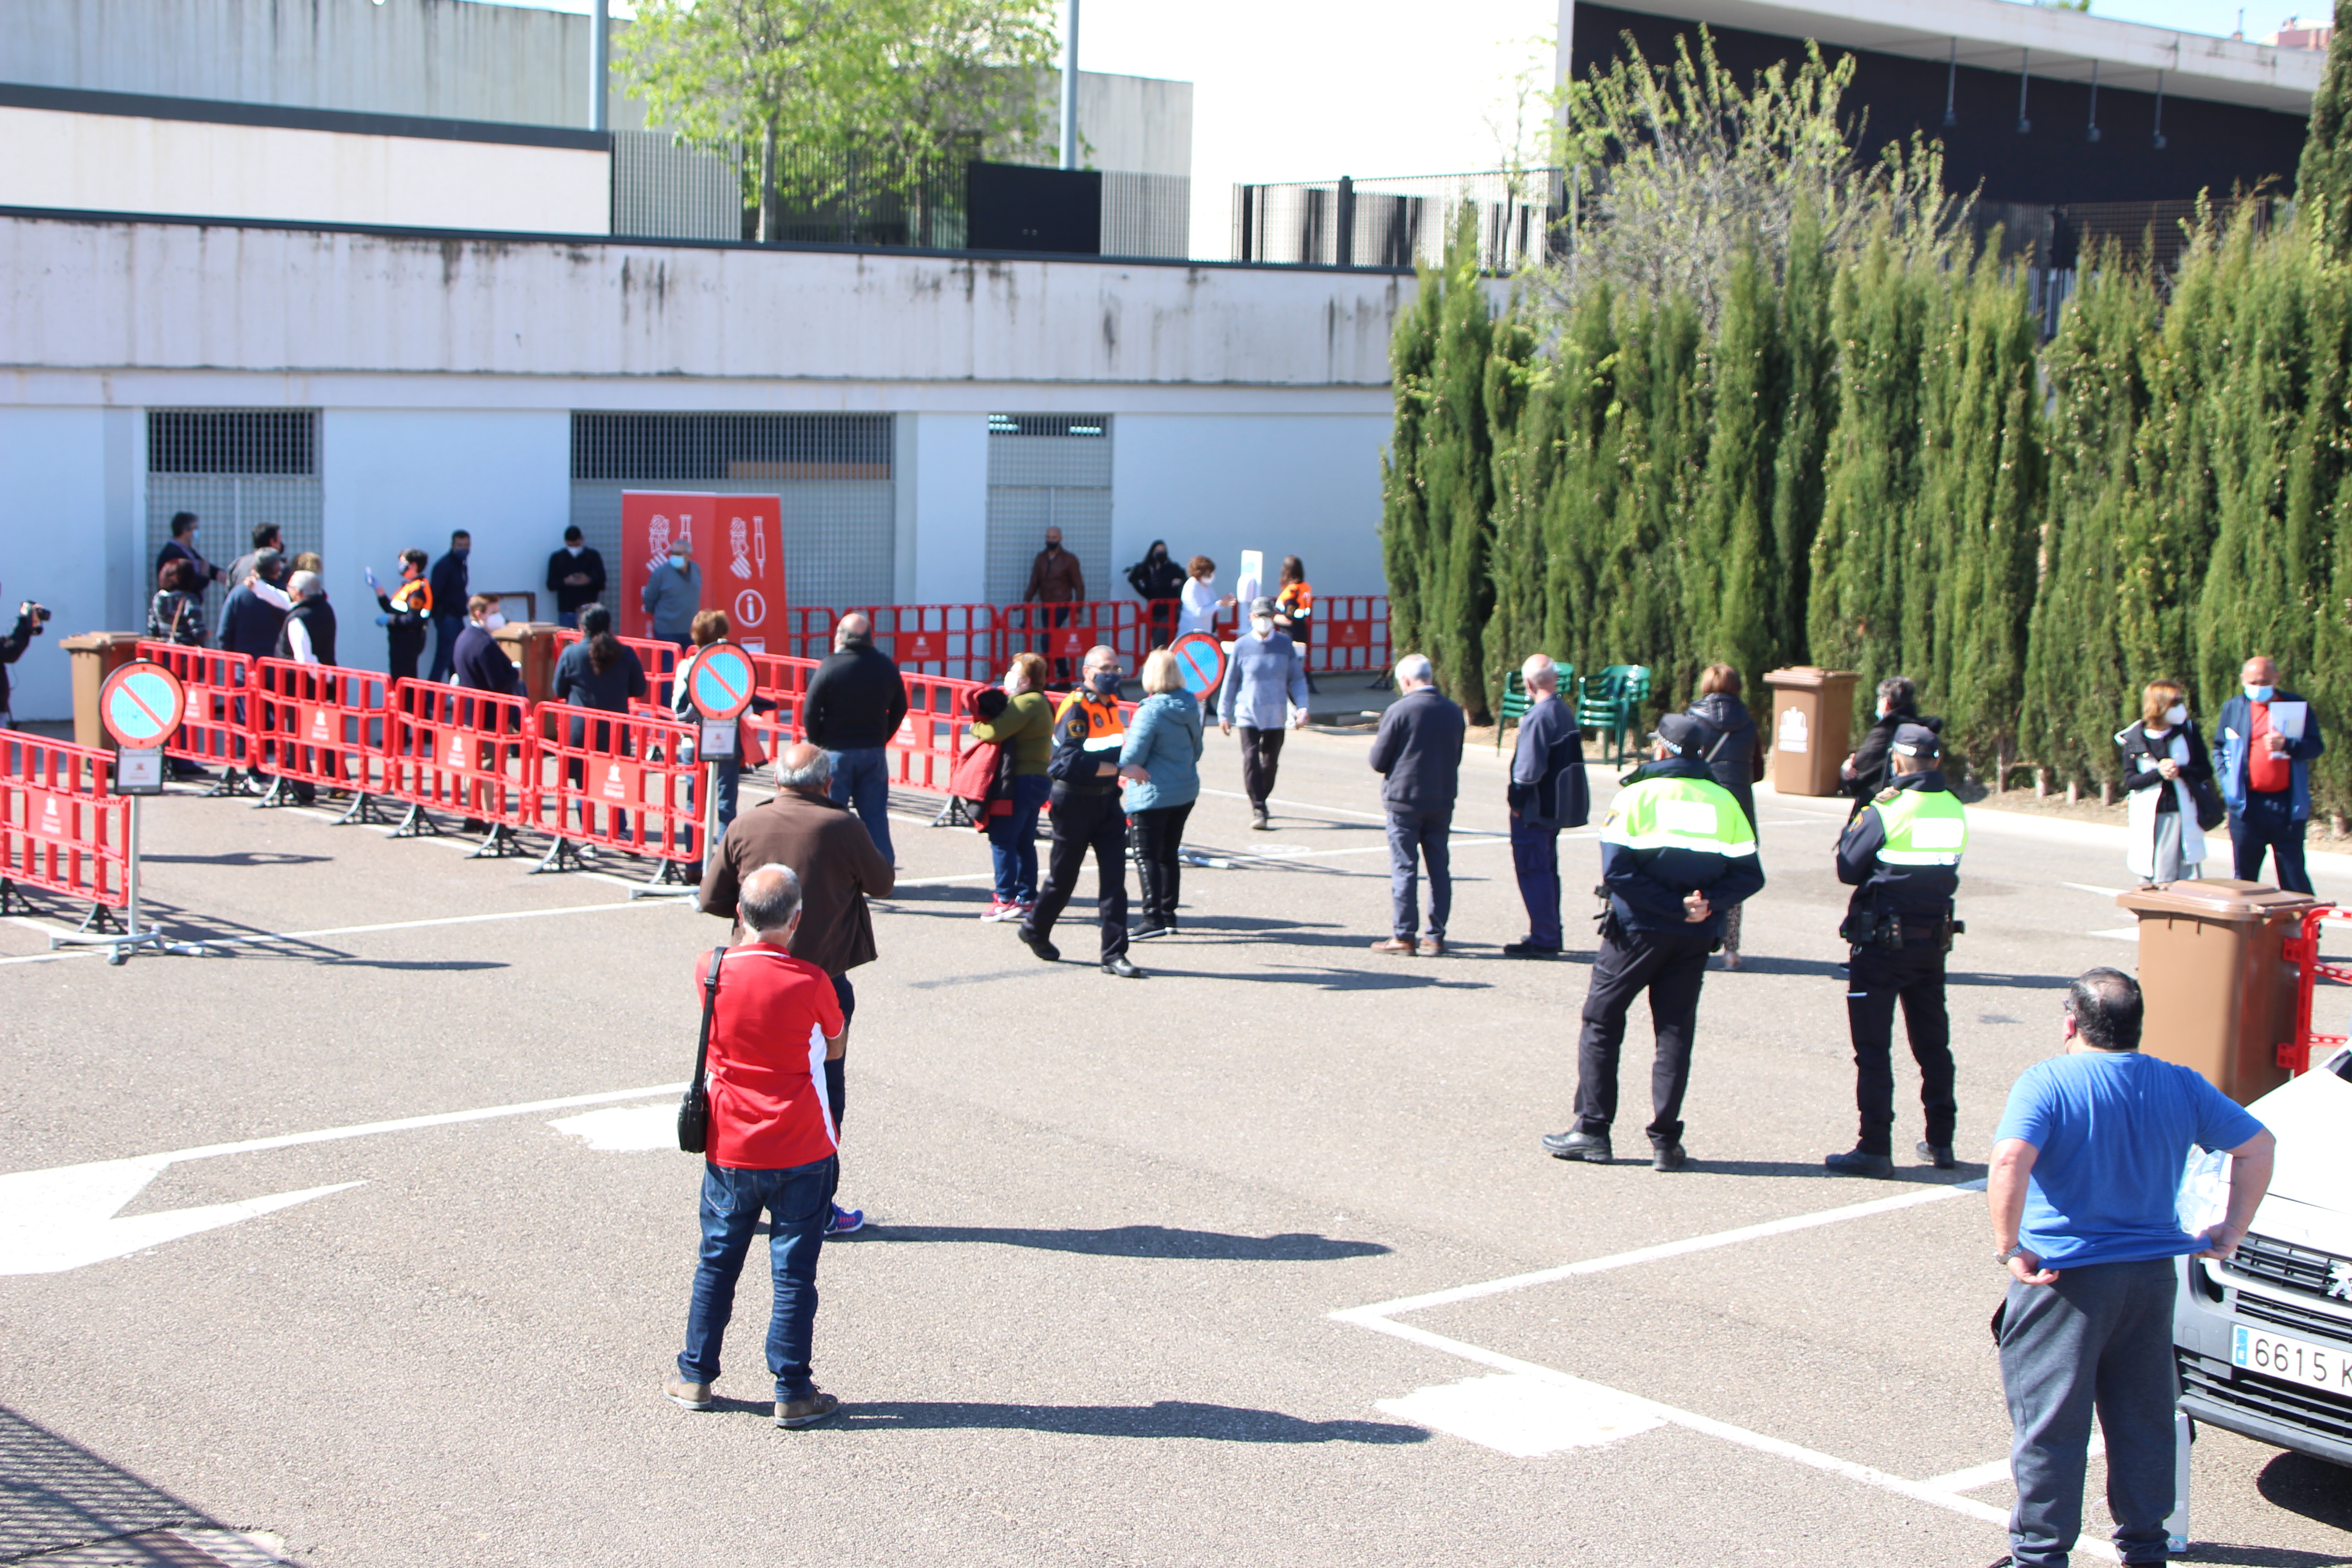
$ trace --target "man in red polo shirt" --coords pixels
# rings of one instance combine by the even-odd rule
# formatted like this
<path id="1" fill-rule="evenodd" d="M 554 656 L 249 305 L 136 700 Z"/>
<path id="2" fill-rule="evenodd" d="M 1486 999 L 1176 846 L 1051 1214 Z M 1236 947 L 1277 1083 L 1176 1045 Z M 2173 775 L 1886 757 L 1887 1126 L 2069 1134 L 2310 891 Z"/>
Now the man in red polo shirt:
<path id="1" fill-rule="evenodd" d="M 709 1411 L 737 1280 L 763 1211 L 770 1219 L 773 1306 L 766 1349 L 774 1384 L 774 1424 L 795 1428 L 814 1425 L 838 1411 L 839 1399 L 816 1388 L 812 1376 L 813 1319 L 817 1306 L 815 1271 L 837 1178 L 837 1137 L 823 1089 L 827 1042 L 841 1036 L 845 1026 L 833 984 L 824 969 L 789 955 L 802 905 L 800 881 L 790 868 L 770 863 L 743 878 L 738 897 L 739 915 L 750 941 L 727 952 L 721 963 L 708 1049 L 709 1125 L 700 1208 L 702 1244 L 691 1296 L 686 1345 L 664 1393 L 688 1410 Z M 694 979 L 699 1002 L 709 959 L 698 960 Z"/>
<path id="2" fill-rule="evenodd" d="M 2313 889 L 2305 860 L 2305 839 L 2312 805 L 2308 767 L 2325 750 L 2316 715 L 2298 694 L 2279 688 L 2277 665 L 2269 656 L 2248 658 L 2242 669 L 2242 694 L 2231 696 L 2221 707 L 2213 749 L 2216 781 L 2229 811 L 2236 878 L 2259 882 L 2266 852 L 2275 859 L 2279 888 L 2309 895 Z"/>

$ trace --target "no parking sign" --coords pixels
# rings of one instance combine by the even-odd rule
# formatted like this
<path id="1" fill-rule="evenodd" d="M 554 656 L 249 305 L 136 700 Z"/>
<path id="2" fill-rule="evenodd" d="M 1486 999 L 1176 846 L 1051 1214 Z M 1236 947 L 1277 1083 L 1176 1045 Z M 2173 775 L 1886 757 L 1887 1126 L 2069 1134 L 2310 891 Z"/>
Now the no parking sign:
<path id="1" fill-rule="evenodd" d="M 755 675 L 748 654 L 731 643 L 719 642 L 703 648 L 696 658 L 688 674 L 688 689 L 691 700 L 703 718 L 698 754 L 706 763 L 733 759 L 738 753 L 738 718 L 752 702 Z"/>
<path id="2" fill-rule="evenodd" d="M 1181 636 L 1171 645 L 1170 651 L 1176 660 L 1186 690 L 1197 699 L 1217 689 L 1227 663 L 1223 645 L 1213 636 L 1199 631 Z"/>
<path id="3" fill-rule="evenodd" d="M 102 687 L 100 705 L 102 723 L 121 749 L 115 766 L 114 787 L 121 794 L 161 794 L 163 785 L 162 748 L 177 730 L 184 707 L 184 690 L 177 678 L 161 665 L 142 660 L 126 665 L 110 675 Z"/>

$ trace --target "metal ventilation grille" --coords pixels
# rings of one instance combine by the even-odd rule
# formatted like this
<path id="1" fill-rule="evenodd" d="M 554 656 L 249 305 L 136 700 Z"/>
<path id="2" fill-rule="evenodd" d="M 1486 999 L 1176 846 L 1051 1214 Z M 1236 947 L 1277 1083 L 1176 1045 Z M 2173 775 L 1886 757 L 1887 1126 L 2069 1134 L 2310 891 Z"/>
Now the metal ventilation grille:
<path id="1" fill-rule="evenodd" d="M 627 489 L 662 489 L 737 494 L 776 494 L 781 500 L 788 598 L 793 605 L 837 606 L 893 602 L 895 562 L 894 419 L 890 415 L 574 413 L 573 417 L 572 521 L 605 557 L 617 583 L 621 543 L 621 493 Z"/>
<path id="2" fill-rule="evenodd" d="M 150 410 L 148 416 L 147 548 L 142 597 L 154 590 L 152 572 L 174 514 L 185 510 L 200 518 L 199 548 L 205 558 L 225 566 L 249 550 L 253 528 L 267 523 L 279 528 L 289 553 L 323 551 L 323 492 L 317 462 L 317 410 Z M 216 592 L 208 609 L 216 610 L 220 596 Z"/>
<path id="3" fill-rule="evenodd" d="M 1017 603 L 1027 587 L 1032 565 L 1048 526 L 1061 529 L 1065 548 L 1076 555 L 1090 600 L 1114 597 L 1110 567 L 1112 472 L 1109 419 L 1103 415 L 990 415 L 986 592 L 992 603 Z"/>

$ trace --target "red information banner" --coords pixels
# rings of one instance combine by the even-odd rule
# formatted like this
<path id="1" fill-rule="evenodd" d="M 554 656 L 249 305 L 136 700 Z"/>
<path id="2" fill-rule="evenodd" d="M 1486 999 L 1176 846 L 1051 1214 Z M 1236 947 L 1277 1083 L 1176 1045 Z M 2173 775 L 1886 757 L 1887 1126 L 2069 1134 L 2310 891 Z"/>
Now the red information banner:
<path id="1" fill-rule="evenodd" d="M 722 608 L 730 618 L 733 641 L 752 652 L 786 651 L 786 599 L 780 498 L 772 495 L 728 495 L 691 492 L 624 491 L 619 630 L 625 636 L 653 637 L 652 617 L 643 607 L 643 593 L 653 570 L 663 563 L 674 540 L 687 540 L 702 584 L 698 608 Z"/>

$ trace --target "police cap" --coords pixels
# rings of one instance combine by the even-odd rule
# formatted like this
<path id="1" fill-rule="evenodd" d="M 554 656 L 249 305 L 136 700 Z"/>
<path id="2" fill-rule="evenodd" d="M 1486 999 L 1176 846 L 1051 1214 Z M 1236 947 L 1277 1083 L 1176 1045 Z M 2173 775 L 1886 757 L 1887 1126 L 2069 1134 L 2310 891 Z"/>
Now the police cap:
<path id="1" fill-rule="evenodd" d="M 1687 755 L 1692 747 L 1702 741 L 1706 733 L 1706 727 L 1697 720 L 1688 715 L 1675 713 L 1662 716 L 1652 738 L 1665 743 L 1676 755 Z"/>
<path id="2" fill-rule="evenodd" d="M 1892 742 L 1892 749 L 1897 753 L 1915 758 L 1934 758 L 1939 755 L 1940 742 L 1936 732 L 1925 726 L 1914 723 L 1902 723 L 1895 728 Z"/>

